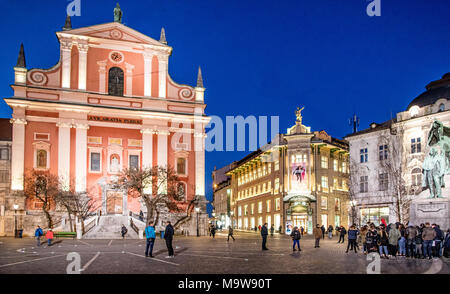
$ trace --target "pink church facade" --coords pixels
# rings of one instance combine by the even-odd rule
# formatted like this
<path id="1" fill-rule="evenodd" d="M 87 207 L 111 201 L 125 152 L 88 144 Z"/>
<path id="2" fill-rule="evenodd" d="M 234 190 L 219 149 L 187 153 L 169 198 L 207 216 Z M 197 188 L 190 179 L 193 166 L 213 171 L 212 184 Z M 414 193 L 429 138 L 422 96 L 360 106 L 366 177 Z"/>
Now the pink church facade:
<path id="1" fill-rule="evenodd" d="M 86 191 L 99 203 L 103 214 L 127 214 L 131 211 L 137 213 L 144 207 L 139 200 L 123 193 L 123 197 L 116 191 L 108 191 L 108 184 L 117 179 L 123 169 L 133 167 L 168 166 L 174 168 L 183 184 L 187 202 L 196 198 L 205 196 L 205 156 L 204 149 L 205 127 L 210 120 L 205 114 L 204 89 L 200 70 L 196 87 L 178 84 L 172 80 L 168 72 L 168 64 L 172 49 L 165 40 L 164 30 L 159 42 L 116 21 L 77 29 L 68 28 L 56 33 L 60 44 L 60 61 L 50 69 L 26 69 L 24 57 L 15 68 L 14 96 L 4 100 L 12 109 L 13 133 L 11 167 L 11 190 L 24 190 L 24 173 L 29 170 L 45 171 L 57 175 L 64 184 L 78 192 Z M 40 210 L 39 202 L 28 200 L 24 210 Z"/>

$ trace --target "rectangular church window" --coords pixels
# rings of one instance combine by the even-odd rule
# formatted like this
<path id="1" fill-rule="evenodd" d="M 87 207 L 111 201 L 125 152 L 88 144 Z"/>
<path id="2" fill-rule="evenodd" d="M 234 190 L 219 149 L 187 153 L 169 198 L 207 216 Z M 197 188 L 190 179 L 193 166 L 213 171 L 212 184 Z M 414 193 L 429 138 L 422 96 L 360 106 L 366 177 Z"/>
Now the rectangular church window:
<path id="1" fill-rule="evenodd" d="M 184 158 L 177 158 L 177 173 L 181 175 L 185 175 L 186 173 L 186 159 Z"/>
<path id="2" fill-rule="evenodd" d="M 100 153 L 96 152 L 92 152 L 91 155 L 90 170 L 96 172 L 100 171 Z"/>
<path id="3" fill-rule="evenodd" d="M 129 158 L 129 168 L 132 169 L 139 169 L 139 156 L 137 155 L 130 155 Z"/>

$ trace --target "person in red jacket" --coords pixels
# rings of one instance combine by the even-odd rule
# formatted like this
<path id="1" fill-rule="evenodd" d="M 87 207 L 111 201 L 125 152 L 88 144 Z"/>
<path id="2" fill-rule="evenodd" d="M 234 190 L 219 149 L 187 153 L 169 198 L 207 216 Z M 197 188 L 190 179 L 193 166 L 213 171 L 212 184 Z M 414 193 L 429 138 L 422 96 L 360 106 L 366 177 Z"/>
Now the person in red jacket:
<path id="1" fill-rule="evenodd" d="M 48 242 L 48 246 L 51 246 L 51 243 L 54 236 L 52 230 L 53 229 L 49 229 L 46 233 L 46 235 L 45 235 Z"/>

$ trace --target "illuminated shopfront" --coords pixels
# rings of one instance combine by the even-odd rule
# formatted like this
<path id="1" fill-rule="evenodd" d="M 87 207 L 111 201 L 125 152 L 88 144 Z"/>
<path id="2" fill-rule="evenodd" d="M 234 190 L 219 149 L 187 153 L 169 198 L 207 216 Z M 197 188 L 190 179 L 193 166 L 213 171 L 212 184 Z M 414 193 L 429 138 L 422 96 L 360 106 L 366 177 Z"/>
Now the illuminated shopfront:
<path id="1" fill-rule="evenodd" d="M 364 208 L 360 209 L 360 224 L 363 225 L 369 223 L 373 223 L 377 226 L 381 224 L 382 224 L 382 218 L 388 225 L 389 223 L 389 207 L 376 207 L 372 208 Z"/>

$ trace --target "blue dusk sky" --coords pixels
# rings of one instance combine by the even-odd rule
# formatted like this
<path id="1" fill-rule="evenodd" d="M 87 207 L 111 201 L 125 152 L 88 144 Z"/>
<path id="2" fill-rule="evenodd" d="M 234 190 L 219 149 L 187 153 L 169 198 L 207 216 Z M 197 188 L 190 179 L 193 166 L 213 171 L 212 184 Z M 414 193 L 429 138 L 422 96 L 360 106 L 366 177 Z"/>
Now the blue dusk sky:
<path id="1" fill-rule="evenodd" d="M 303 122 L 314 131 L 324 129 L 332 136 L 341 138 L 352 131 L 347 120 L 355 113 L 361 118 L 360 128 L 367 128 L 371 122 L 383 122 L 399 111 L 403 111 L 414 98 L 424 91 L 424 85 L 450 71 L 450 0 L 381 0 L 381 16 L 370 17 L 365 13 L 369 0 L 275 0 L 163 0 L 141 1 L 120 1 L 124 24 L 158 40 L 161 28 L 165 27 L 168 44 L 174 48 L 169 63 L 169 73 L 176 82 L 195 85 L 198 65 L 202 66 L 205 88 L 206 114 L 223 117 L 230 116 L 279 116 L 281 133 L 295 122 L 294 112 L 297 106 L 304 106 Z M 71 1 L 61 0 L 37 1 L 33 0 L 11 1 L 1 0 L 2 16 L 0 20 L 2 31 L 0 93 L 2 98 L 12 97 L 13 68 L 16 63 L 20 42 L 24 43 L 28 68 L 50 68 L 59 61 L 59 47 L 55 32 L 61 30 L 65 19 L 66 7 Z M 93 1 L 81 0 L 81 16 L 72 17 L 72 26 L 76 28 L 113 21 L 113 12 L 116 2 L 111 0 Z M 211 171 L 249 154 L 249 149 L 243 152 L 206 152 L 206 189 L 208 199 L 212 196 Z M 2 101 L 0 107 L 0 117 L 10 117 L 11 109 Z"/>

